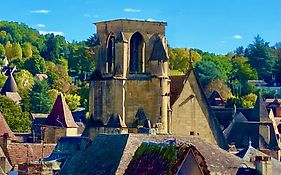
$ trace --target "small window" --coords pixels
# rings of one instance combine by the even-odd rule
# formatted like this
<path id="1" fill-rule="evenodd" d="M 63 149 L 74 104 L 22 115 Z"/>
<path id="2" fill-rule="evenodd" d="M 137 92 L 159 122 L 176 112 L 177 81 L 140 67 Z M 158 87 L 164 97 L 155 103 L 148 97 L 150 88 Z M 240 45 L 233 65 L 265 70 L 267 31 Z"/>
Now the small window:
<path id="1" fill-rule="evenodd" d="M 190 131 L 190 135 L 195 135 L 195 132 L 194 131 Z"/>

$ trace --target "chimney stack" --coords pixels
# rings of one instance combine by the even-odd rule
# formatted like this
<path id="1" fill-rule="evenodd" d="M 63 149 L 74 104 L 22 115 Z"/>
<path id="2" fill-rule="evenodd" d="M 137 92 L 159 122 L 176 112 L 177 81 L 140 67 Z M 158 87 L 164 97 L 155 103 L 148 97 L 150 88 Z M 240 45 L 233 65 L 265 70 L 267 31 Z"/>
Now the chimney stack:
<path id="1" fill-rule="evenodd" d="M 255 166 L 257 171 L 262 175 L 271 175 L 272 173 L 272 164 L 271 157 L 267 156 L 257 156 L 252 159 L 251 158 L 251 162 L 253 162 Z"/>

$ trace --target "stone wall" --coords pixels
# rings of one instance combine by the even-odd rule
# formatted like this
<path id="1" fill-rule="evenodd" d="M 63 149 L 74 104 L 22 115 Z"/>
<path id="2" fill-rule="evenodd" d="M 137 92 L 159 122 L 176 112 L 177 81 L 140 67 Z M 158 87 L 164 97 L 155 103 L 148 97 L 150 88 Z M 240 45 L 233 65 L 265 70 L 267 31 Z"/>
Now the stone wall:
<path id="1" fill-rule="evenodd" d="M 179 97 L 173 105 L 172 108 L 173 112 L 172 113 L 172 128 L 171 132 L 174 134 L 179 135 L 194 135 L 199 136 L 210 143 L 216 144 L 215 138 L 213 134 L 207 119 L 199 103 L 200 97 L 196 97 L 194 92 L 193 91 L 189 82 L 187 81 L 184 86 L 182 91 Z"/>

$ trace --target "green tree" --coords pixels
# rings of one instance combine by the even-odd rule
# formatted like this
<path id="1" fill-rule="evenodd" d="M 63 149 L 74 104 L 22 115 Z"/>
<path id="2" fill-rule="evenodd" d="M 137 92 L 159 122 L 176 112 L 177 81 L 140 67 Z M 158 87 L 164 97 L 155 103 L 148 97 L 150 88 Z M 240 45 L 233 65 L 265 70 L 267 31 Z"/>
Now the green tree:
<path id="1" fill-rule="evenodd" d="M 66 93 L 70 91 L 72 88 L 71 84 L 71 80 L 66 69 L 65 65 L 57 64 L 56 64 L 52 62 L 47 62 L 47 66 L 48 82 L 50 85 L 52 89 L 56 89 L 60 92 Z"/>
<path id="2" fill-rule="evenodd" d="M 34 80 L 33 75 L 28 71 L 23 69 L 19 72 L 15 73 L 15 79 L 17 83 L 19 91 L 19 93 L 22 99 L 21 101 L 22 103 L 22 110 L 25 111 L 30 111 L 30 105 L 31 107 L 30 100 L 30 93 L 32 88 L 34 84 Z"/>
<path id="3" fill-rule="evenodd" d="M 13 46 L 9 40 L 5 45 L 5 49 L 6 57 L 9 59 L 7 60 L 11 60 L 13 57 Z"/>
<path id="4" fill-rule="evenodd" d="M 89 106 L 89 83 L 86 83 L 85 85 L 81 87 L 78 91 L 79 96 L 81 97 L 80 102 L 81 106 L 84 107 L 88 112 Z"/>
<path id="5" fill-rule="evenodd" d="M 274 71 L 274 66 L 276 59 L 275 55 L 274 54 L 274 49 L 270 47 L 268 42 L 264 41 L 260 36 L 261 35 L 257 35 L 254 39 L 253 43 L 248 46 L 247 49 L 247 53 L 244 55 L 247 56 L 249 59 L 249 63 L 250 63 L 252 67 L 256 69 L 259 77 L 261 79 L 263 79 L 268 82 L 271 80 L 271 77 Z"/>
<path id="6" fill-rule="evenodd" d="M 234 73 L 233 78 L 234 78 L 240 81 L 240 82 L 245 83 L 249 80 L 254 80 L 258 79 L 258 76 L 256 70 L 252 68 L 250 64 L 248 64 L 248 59 L 246 57 L 238 56 L 240 57 L 235 57 L 233 65 L 234 65 Z"/>
<path id="7" fill-rule="evenodd" d="M 257 95 L 252 93 L 251 93 L 249 94 L 248 94 L 244 96 L 241 98 L 242 106 L 244 108 L 254 108 L 255 102 L 256 104 Z"/>
<path id="8" fill-rule="evenodd" d="M 13 46 L 12 50 L 13 54 L 12 60 L 13 59 L 22 59 L 22 49 L 19 43 L 14 43 Z"/>
<path id="9" fill-rule="evenodd" d="M 41 73 L 46 73 L 47 69 L 46 68 L 46 63 L 44 59 L 45 58 L 43 58 L 39 55 L 34 55 L 29 59 L 27 59 L 24 63 L 23 68 L 27 70 L 33 74 L 33 75 Z"/>
<path id="10" fill-rule="evenodd" d="M 28 42 L 25 42 L 23 45 L 22 49 L 23 55 L 23 57 L 27 58 L 31 58 L 32 56 L 32 44 Z"/>
<path id="11" fill-rule="evenodd" d="M 5 57 L 5 48 L 1 43 L 0 46 L 0 57 Z"/>
<path id="12" fill-rule="evenodd" d="M 65 98 L 68 105 L 71 111 L 76 110 L 80 104 L 80 96 L 76 94 L 72 95 L 74 94 L 66 94 Z"/>
<path id="13" fill-rule="evenodd" d="M 182 72 L 186 72 L 190 63 L 190 57 L 193 64 L 195 64 L 202 59 L 201 55 L 196 52 L 196 51 L 184 48 L 170 48 L 168 49 L 169 53 L 169 65 L 171 70 L 178 70 Z"/>
<path id="14" fill-rule="evenodd" d="M 31 122 L 29 118 L 29 114 L 24 112 L 22 112 L 21 107 L 15 102 L 9 99 L 8 97 L 0 95 L 0 111 L 3 115 L 9 126 L 14 132 L 26 132 L 30 131 Z"/>
<path id="15" fill-rule="evenodd" d="M 59 91 L 55 89 L 50 89 L 48 92 L 49 96 L 51 100 L 52 104 L 53 105 L 56 99 L 59 94 Z"/>
<path id="16" fill-rule="evenodd" d="M 5 82 L 7 78 L 8 77 L 3 74 L 5 73 L 0 72 L 0 87 L 2 88 L 5 83 Z"/>
<path id="17" fill-rule="evenodd" d="M 35 83 L 32 89 L 30 97 L 31 108 L 31 112 L 36 113 L 49 113 L 51 109 L 52 102 L 49 96 L 49 87 L 46 81 L 44 79 L 43 81 L 35 80 Z"/>
<path id="18" fill-rule="evenodd" d="M 221 71 L 220 67 L 214 62 L 212 60 L 205 58 L 200 61 L 196 63 L 195 68 L 196 71 L 198 75 L 200 82 L 204 88 L 208 83 L 216 79 L 222 80 L 226 80 L 227 78 L 225 72 Z"/>

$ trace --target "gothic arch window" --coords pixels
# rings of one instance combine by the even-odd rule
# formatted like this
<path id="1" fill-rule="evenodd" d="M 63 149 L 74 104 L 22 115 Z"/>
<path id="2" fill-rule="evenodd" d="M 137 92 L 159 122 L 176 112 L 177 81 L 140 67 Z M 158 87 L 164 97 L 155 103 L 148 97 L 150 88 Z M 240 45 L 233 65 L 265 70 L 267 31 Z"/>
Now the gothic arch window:
<path id="1" fill-rule="evenodd" d="M 129 72 L 131 73 L 135 73 L 144 72 L 145 70 L 145 55 L 144 57 L 145 49 L 145 44 L 144 40 L 142 36 L 139 32 L 137 32 L 133 34 L 130 40 L 130 57 Z"/>
<path id="2" fill-rule="evenodd" d="M 106 65 L 106 69 L 107 73 L 113 73 L 115 70 L 114 71 L 115 67 L 115 38 L 114 36 L 110 36 L 108 40 L 107 47 L 107 54 Z"/>

